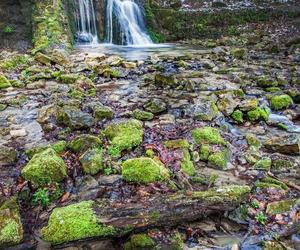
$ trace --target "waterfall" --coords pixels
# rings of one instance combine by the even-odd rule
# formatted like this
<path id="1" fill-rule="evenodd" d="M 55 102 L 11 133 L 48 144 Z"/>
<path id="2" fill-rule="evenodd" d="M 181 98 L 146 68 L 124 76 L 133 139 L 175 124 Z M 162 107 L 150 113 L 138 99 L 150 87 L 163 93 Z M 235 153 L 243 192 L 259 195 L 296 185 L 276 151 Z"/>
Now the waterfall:
<path id="1" fill-rule="evenodd" d="M 145 25 L 142 12 L 138 5 L 132 0 L 107 0 L 106 19 L 106 42 L 111 43 L 117 41 L 123 45 L 147 45 L 152 44 L 151 38 L 149 36 L 146 31 Z M 117 26 L 119 30 L 115 32 Z M 116 20 L 116 22 L 113 21 Z"/>
<path id="2" fill-rule="evenodd" d="M 76 0 L 77 2 L 77 7 L 76 20 L 77 30 L 76 37 L 78 42 L 94 43 L 98 43 L 97 32 L 96 23 L 95 12 L 93 4 L 93 0 Z"/>

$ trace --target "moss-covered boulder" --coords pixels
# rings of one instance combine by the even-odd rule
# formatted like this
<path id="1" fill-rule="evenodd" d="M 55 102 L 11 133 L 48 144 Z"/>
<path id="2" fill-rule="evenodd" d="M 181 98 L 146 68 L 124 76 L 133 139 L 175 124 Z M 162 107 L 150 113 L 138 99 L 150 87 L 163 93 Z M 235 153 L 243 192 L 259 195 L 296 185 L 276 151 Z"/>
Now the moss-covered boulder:
<path id="1" fill-rule="evenodd" d="M 277 110 L 279 110 L 287 108 L 291 105 L 293 104 L 293 100 L 290 96 L 285 94 L 286 95 L 281 95 L 273 96 L 270 100 L 270 102 L 272 109 Z"/>
<path id="2" fill-rule="evenodd" d="M 3 89 L 10 87 L 11 87 L 11 83 L 9 81 L 4 75 L 0 73 L 0 90 Z"/>
<path id="3" fill-rule="evenodd" d="M 48 145 L 35 147 L 33 148 L 27 149 L 25 152 L 28 157 L 31 158 L 37 153 L 39 153 L 49 148 L 51 148 L 57 153 L 61 153 L 66 150 L 67 145 L 66 141 L 62 140 L 54 143 L 52 143 Z"/>
<path id="4" fill-rule="evenodd" d="M 84 154 L 81 155 L 79 159 L 82 165 L 83 169 L 84 172 L 88 174 L 94 175 L 101 171 L 104 167 L 103 158 L 103 154 L 101 149 L 95 148 L 97 149 L 91 149 L 87 150 Z"/>
<path id="5" fill-rule="evenodd" d="M 165 181 L 169 179 L 170 178 L 169 174 L 169 170 L 160 162 L 154 160 L 150 158 L 144 157 L 140 157 L 142 158 L 137 158 L 126 160 L 122 165 L 122 175 L 124 180 L 128 182 L 145 184 L 158 181 Z"/>
<path id="6" fill-rule="evenodd" d="M 62 181 L 67 175 L 67 169 L 65 164 L 62 158 L 51 148 L 50 148 L 34 155 L 33 157 L 22 170 L 22 176 L 27 180 L 34 184 L 36 186 L 42 186 L 50 183 L 54 183 Z"/>
<path id="7" fill-rule="evenodd" d="M 226 169 L 227 164 L 230 158 L 230 153 L 228 149 L 223 149 L 225 150 L 215 152 L 210 154 L 207 159 L 209 164 L 214 167 L 215 167 L 219 168 L 223 170 Z"/>
<path id="8" fill-rule="evenodd" d="M 110 149 L 114 152 L 114 156 L 119 156 L 122 151 L 125 150 L 130 150 L 139 145 L 142 143 L 144 131 L 143 129 L 143 125 L 140 121 L 133 119 L 131 119 L 126 122 L 122 122 L 117 124 L 112 124 L 107 126 L 104 131 L 105 136 L 110 140 Z"/>
<path id="9" fill-rule="evenodd" d="M 156 245 L 153 239 L 148 236 L 149 235 L 143 234 L 135 234 L 131 236 L 129 241 L 125 243 L 124 248 L 124 250 L 139 250 L 143 249 L 144 250 L 149 250 L 154 249 L 155 245 Z"/>
<path id="10" fill-rule="evenodd" d="M 296 205 L 296 199 L 291 199 L 289 200 L 285 200 L 272 202 L 267 205 L 266 213 L 270 215 L 274 215 L 283 213 L 288 212 Z"/>
<path id="11" fill-rule="evenodd" d="M 279 153 L 291 155 L 299 155 L 300 153 L 300 136 L 294 135 L 289 135 L 285 136 L 280 136 L 274 137 L 266 141 L 265 140 L 264 146 L 269 150 L 276 153 Z"/>
<path id="12" fill-rule="evenodd" d="M 136 108 L 133 112 L 133 117 L 138 120 L 144 121 L 148 121 L 153 119 L 154 117 L 154 115 L 150 112 L 145 111 L 137 109 Z"/>
<path id="13" fill-rule="evenodd" d="M 258 107 L 253 110 L 247 112 L 247 116 L 249 120 L 253 122 L 262 120 L 264 121 L 268 121 L 270 113 L 270 111 L 266 108 L 265 108 Z"/>
<path id="14" fill-rule="evenodd" d="M 253 168 L 256 169 L 267 170 L 265 171 L 270 170 L 272 162 L 272 160 L 270 158 L 266 157 L 264 158 L 263 158 L 259 160 L 254 164 Z"/>
<path id="15" fill-rule="evenodd" d="M 192 136 L 196 143 L 201 145 L 202 144 L 215 144 L 226 145 L 226 142 L 220 134 L 219 130 L 215 128 L 209 127 L 203 127 L 201 128 L 197 128 L 193 130 L 192 131 Z"/>
<path id="16" fill-rule="evenodd" d="M 114 235 L 115 233 L 115 229 L 104 225 L 98 220 L 93 211 L 93 201 L 84 201 L 79 203 L 70 205 L 65 207 L 57 208 L 54 209 L 48 221 L 48 225 L 41 230 L 42 235 L 43 239 L 52 243 L 53 244 L 59 244 L 63 243 L 82 239 L 92 237 L 102 236 L 102 237 Z"/>
<path id="17" fill-rule="evenodd" d="M 8 200 L 0 202 L 0 249 L 4 249 L 9 246 L 17 244 L 21 242 L 23 238 L 23 229 L 19 212 L 19 207 L 17 203 L 16 198 L 11 198 Z"/>
<path id="18" fill-rule="evenodd" d="M 68 144 L 68 148 L 72 150 L 73 152 L 77 153 L 81 152 L 82 153 L 89 149 L 94 148 L 99 148 L 101 147 L 103 143 L 101 139 L 99 137 L 92 135 L 87 134 L 83 134 L 78 136 L 74 139 Z"/>
<path id="19" fill-rule="evenodd" d="M 93 112 L 94 118 L 98 121 L 100 121 L 106 119 L 112 119 L 114 115 L 113 111 L 110 107 L 102 105 L 98 105 L 94 106 Z"/>

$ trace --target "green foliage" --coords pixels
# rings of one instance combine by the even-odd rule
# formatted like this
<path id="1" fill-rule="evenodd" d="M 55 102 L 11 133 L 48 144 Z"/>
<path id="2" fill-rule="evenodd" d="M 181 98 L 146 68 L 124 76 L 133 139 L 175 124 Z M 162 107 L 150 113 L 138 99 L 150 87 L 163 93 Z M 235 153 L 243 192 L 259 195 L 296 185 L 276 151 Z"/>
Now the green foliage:
<path id="1" fill-rule="evenodd" d="M 259 208 L 259 204 L 256 200 L 252 200 L 250 204 L 252 208 L 258 209 Z"/>
<path id="2" fill-rule="evenodd" d="M 13 33 L 14 31 L 13 27 L 9 25 L 7 25 L 3 28 L 3 32 L 7 34 Z"/>
<path id="3" fill-rule="evenodd" d="M 52 213 L 48 221 L 48 225 L 41 230 L 42 236 L 45 240 L 50 242 L 53 244 L 59 244 L 71 241 L 79 240 L 84 238 L 101 236 L 102 237 L 114 235 L 117 231 L 111 226 L 105 226 L 98 220 L 93 211 L 93 201 L 82 201 L 82 202 L 59 208 L 55 208 Z"/>
<path id="4" fill-rule="evenodd" d="M 238 32 L 237 26 L 233 25 L 229 26 L 227 31 L 229 35 L 235 36 L 239 34 L 239 30 Z"/>
<path id="5" fill-rule="evenodd" d="M 148 33 L 151 39 L 154 43 L 162 43 L 166 41 L 166 39 L 164 35 L 156 32 L 154 31 L 150 28 L 148 28 Z"/>
<path id="6" fill-rule="evenodd" d="M 260 212 L 256 214 L 255 219 L 257 222 L 263 225 L 265 225 L 265 224 L 267 220 L 267 216 L 262 212 Z"/>
<path id="7" fill-rule="evenodd" d="M 36 205 L 42 205 L 43 207 L 47 207 L 50 203 L 50 198 L 48 193 L 48 189 L 46 188 L 41 188 L 39 189 L 35 192 L 33 196 L 33 200 L 32 200 L 35 206 Z"/>

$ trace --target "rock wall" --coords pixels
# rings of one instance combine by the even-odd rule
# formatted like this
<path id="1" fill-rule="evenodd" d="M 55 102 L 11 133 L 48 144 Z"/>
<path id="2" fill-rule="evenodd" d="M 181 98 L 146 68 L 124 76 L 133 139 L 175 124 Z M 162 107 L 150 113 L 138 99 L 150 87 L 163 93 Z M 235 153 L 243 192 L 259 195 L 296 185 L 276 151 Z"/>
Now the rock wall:
<path id="1" fill-rule="evenodd" d="M 32 4 L 32 0 L 1 0 L 0 3 L 0 49 L 4 48 L 7 49 L 7 48 L 25 50 L 31 46 L 31 20 Z"/>

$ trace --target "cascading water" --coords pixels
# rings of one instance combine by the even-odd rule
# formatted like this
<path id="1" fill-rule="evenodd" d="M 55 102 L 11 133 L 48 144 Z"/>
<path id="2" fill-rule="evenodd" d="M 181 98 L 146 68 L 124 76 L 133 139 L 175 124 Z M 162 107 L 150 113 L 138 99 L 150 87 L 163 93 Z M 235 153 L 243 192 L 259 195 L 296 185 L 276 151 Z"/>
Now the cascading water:
<path id="1" fill-rule="evenodd" d="M 96 23 L 95 12 L 93 4 L 93 0 L 76 0 L 77 2 L 77 9 L 76 18 L 77 30 L 76 37 L 78 42 L 92 43 L 96 43 L 98 42 L 97 33 Z"/>
<path id="2" fill-rule="evenodd" d="M 152 44 L 151 38 L 149 36 L 146 31 L 145 25 L 142 12 L 138 5 L 132 0 L 107 0 L 106 27 L 106 40 L 108 43 L 112 43 L 116 42 L 125 45 L 147 45 Z M 117 33 L 113 30 L 117 28 Z M 116 22 L 113 21 L 116 20 Z"/>

